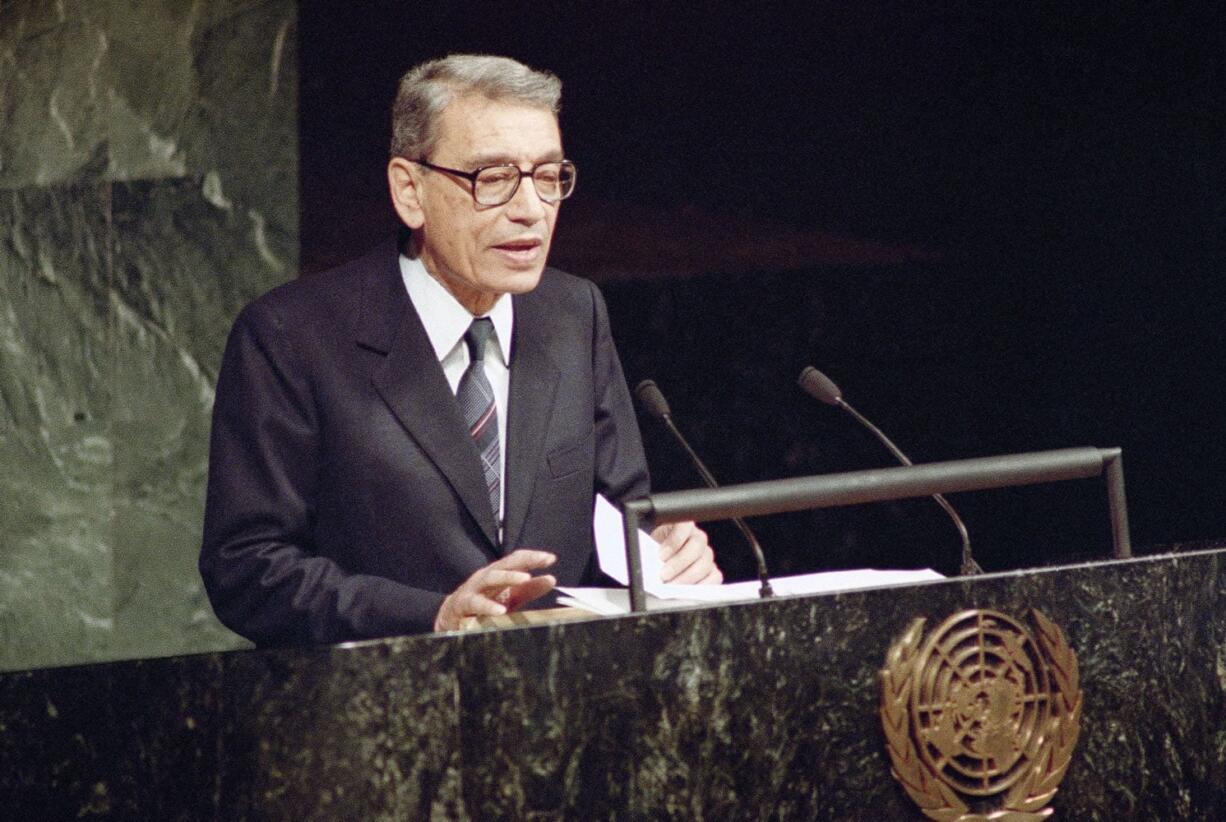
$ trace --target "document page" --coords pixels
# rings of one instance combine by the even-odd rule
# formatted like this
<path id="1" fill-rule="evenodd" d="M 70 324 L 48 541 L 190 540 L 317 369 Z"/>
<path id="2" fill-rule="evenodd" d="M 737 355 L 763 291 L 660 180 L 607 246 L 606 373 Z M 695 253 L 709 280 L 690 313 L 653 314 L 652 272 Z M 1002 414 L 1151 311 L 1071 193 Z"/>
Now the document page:
<path id="1" fill-rule="evenodd" d="M 759 598 L 760 582 L 756 580 L 718 585 L 681 585 L 664 583 L 661 578 L 662 564 L 659 544 L 645 532 L 640 531 L 640 555 L 649 610 L 705 603 L 734 602 Z M 776 594 L 782 596 L 856 590 L 945 579 L 942 575 L 930 569 L 906 570 L 859 569 L 827 572 L 772 578 L 771 583 Z M 625 552 L 624 519 L 615 506 L 602 496 L 596 495 L 593 524 L 599 565 L 602 571 L 624 585 L 630 585 Z M 559 604 L 583 608 L 598 613 L 610 615 L 629 613 L 629 593 L 622 589 L 560 587 Z"/>
<path id="2" fill-rule="evenodd" d="M 855 569 L 771 578 L 772 588 L 777 596 L 843 592 L 943 580 L 942 575 L 930 569 L 902 570 Z M 648 610 L 661 610 L 692 605 L 722 603 L 753 600 L 759 597 L 760 581 L 752 580 L 711 586 L 684 585 L 664 585 L 648 595 Z M 565 595 L 558 598 L 559 605 L 578 607 L 607 616 L 630 613 L 628 590 L 560 586 L 558 590 Z"/>

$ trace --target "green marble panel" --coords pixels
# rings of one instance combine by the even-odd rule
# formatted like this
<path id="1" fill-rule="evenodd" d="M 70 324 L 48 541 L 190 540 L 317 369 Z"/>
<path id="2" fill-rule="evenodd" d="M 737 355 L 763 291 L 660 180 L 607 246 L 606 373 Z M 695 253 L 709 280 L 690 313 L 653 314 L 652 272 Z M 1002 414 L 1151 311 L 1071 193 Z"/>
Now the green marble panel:
<path id="1" fill-rule="evenodd" d="M 671 819 L 781 818 L 810 819 L 846 818 L 848 805 L 890 809 L 883 818 L 906 818 L 892 784 L 878 778 L 888 768 L 875 727 L 875 657 L 848 659 L 847 641 L 870 646 L 879 637 L 860 608 L 837 608 L 842 625 L 831 623 L 831 601 L 808 598 L 773 603 L 770 619 L 753 619 L 754 605 L 656 615 L 647 620 L 611 620 L 484 634 L 469 641 L 461 661 L 461 728 L 466 806 L 475 818 L 638 818 Z"/>
<path id="2" fill-rule="evenodd" d="M 0 675 L 0 805 L 26 818 L 72 818 L 106 805 L 131 817 L 253 819 L 923 819 L 893 777 L 879 718 L 879 680 L 887 650 L 914 617 L 924 617 L 930 632 L 949 615 L 975 606 L 1022 618 L 1038 607 L 1060 626 L 1079 661 L 1083 706 L 1080 740 L 1052 806 L 1058 820 L 1226 819 L 1226 680 L 1223 661 L 1226 548 L 1212 551 L 961 579 L 888 589 L 804 597 L 461 635 L 414 637 L 318 648 L 263 650 Z"/>
<path id="3" fill-rule="evenodd" d="M 0 669 L 234 648 L 244 644 L 214 620 L 196 572 L 213 386 L 228 328 L 242 304 L 297 273 L 296 4 L 291 0 L 64 0 L 0 1 L 0 424 L 0 665 Z"/>
<path id="4" fill-rule="evenodd" d="M 114 328 L 114 393 L 122 399 L 113 409 L 115 583 L 117 652 L 126 656 L 170 654 L 238 646 L 239 640 L 214 621 L 196 568 L 207 466 L 210 418 L 216 372 L 232 317 L 245 302 L 292 275 L 285 261 L 295 260 L 293 226 L 270 225 L 259 234 L 245 212 L 211 203 L 199 178 L 115 184 L 113 197 L 115 278 L 110 296 Z"/>
<path id="5" fill-rule="evenodd" d="M 69 0 L 53 3 L 36 0 L 0 3 L 0 189 L 101 179 L 106 173 L 109 120 L 107 15 L 111 3 Z"/>
<path id="6" fill-rule="evenodd" d="M 111 352 L 106 298 L 109 260 L 106 240 L 108 192 L 106 185 L 87 185 L 0 191 L 0 523 L 0 668 L 28 667 L 99 658 L 109 652 L 113 623 L 110 592 L 113 584 L 111 524 L 114 452 L 110 428 L 112 387 L 109 379 Z"/>
<path id="7" fill-rule="evenodd" d="M 231 207 L 247 224 L 243 230 L 255 239 L 266 262 L 296 274 L 298 203 L 297 70 L 296 3 L 291 0 L 264 0 L 260 2 L 231 0 L 209 3 L 192 41 L 197 103 L 181 134 L 190 174 L 205 181 L 205 194 L 216 207 Z"/>
<path id="8" fill-rule="evenodd" d="M 467 818 L 460 802 L 461 761 L 456 712 L 457 682 L 453 646 L 424 639 L 354 644 L 344 648 L 241 653 L 226 658 L 219 741 L 222 768 L 218 778 L 216 814 L 221 819 L 415 820 Z"/>
<path id="9" fill-rule="evenodd" d="M 473 817 L 694 819 L 698 818 L 895 819 L 922 818 L 892 778 L 878 718 L 879 673 L 889 646 L 915 616 L 926 617 L 928 630 L 962 608 L 990 608 L 1021 617 L 1038 606 L 1062 628 L 1078 657 L 1085 700 L 1080 745 L 1053 805 L 1061 819 L 1151 819 L 1159 808 L 1171 819 L 1220 819 L 1226 782 L 1226 677 L 1222 676 L 1224 622 L 1217 616 L 1225 579 L 1219 553 L 985 577 L 883 591 L 799 598 L 656 615 L 639 620 L 609 620 L 486 633 L 466 639 L 458 663 L 464 802 Z"/>
<path id="10" fill-rule="evenodd" d="M 0 6 L 0 122 L 0 189 L 99 179 L 132 180 L 212 173 L 226 177 L 246 200 L 267 199 L 269 204 L 296 211 L 295 197 L 282 198 L 296 187 L 296 5 L 290 0 L 221 0 L 187 3 L 176 0 L 21 0 Z"/>
<path id="11" fill-rule="evenodd" d="M 115 667 L 107 664 L 0 676 L 0 726 L 6 735 L 23 739 L 22 747 L 0 751 L 0 766 L 6 777 L 0 792 L 8 818 L 38 820 L 96 818 L 169 820 L 214 818 L 219 772 L 223 659 L 204 655 L 167 660 L 138 661 Z M 90 726 L 124 728 L 125 733 L 91 733 Z"/>

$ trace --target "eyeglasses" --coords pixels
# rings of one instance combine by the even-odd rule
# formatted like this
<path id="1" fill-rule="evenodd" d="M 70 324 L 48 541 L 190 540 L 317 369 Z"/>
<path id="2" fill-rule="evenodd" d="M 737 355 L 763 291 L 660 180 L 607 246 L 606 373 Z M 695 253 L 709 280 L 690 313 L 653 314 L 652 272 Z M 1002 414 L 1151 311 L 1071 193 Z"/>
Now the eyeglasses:
<path id="1" fill-rule="evenodd" d="M 576 181 L 576 169 L 574 163 L 567 160 L 539 163 L 527 171 L 522 171 L 514 164 L 504 164 L 481 167 L 472 172 L 468 172 L 436 165 L 423 160 L 410 161 L 432 170 L 454 175 L 468 180 L 471 185 L 471 192 L 475 202 L 482 206 L 497 206 L 507 203 L 515 196 L 524 177 L 531 177 L 538 197 L 544 202 L 551 203 L 565 199 L 573 193 Z"/>

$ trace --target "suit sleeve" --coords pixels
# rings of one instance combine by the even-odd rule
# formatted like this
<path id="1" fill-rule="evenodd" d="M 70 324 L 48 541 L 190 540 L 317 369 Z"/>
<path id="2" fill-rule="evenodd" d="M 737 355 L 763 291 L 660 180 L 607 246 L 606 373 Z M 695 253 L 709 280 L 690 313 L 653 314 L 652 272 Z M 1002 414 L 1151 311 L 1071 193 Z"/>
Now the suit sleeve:
<path id="1" fill-rule="evenodd" d="M 618 504 L 649 494 L 649 476 L 634 408 L 612 337 L 606 305 L 598 288 L 589 283 L 593 301 L 593 348 L 595 463 L 595 491 Z"/>
<path id="2" fill-rule="evenodd" d="M 228 340 L 218 380 L 214 410 L 200 571 L 217 617 L 229 628 L 259 644 L 316 643 L 429 631 L 444 596 L 372 575 L 351 573 L 315 550 L 312 539 L 321 464 L 320 434 L 310 372 L 291 347 L 283 318 L 257 301 L 240 315 Z"/>

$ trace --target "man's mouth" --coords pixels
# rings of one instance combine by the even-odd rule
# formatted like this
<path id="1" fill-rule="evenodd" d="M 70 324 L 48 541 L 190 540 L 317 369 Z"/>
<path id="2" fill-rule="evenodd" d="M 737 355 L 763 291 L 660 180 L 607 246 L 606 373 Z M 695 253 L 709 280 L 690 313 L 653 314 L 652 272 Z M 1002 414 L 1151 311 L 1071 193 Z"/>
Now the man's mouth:
<path id="1" fill-rule="evenodd" d="M 537 261 L 543 247 L 543 242 L 538 236 L 514 239 L 492 246 L 505 259 L 513 264 L 530 265 Z"/>

